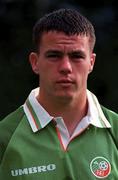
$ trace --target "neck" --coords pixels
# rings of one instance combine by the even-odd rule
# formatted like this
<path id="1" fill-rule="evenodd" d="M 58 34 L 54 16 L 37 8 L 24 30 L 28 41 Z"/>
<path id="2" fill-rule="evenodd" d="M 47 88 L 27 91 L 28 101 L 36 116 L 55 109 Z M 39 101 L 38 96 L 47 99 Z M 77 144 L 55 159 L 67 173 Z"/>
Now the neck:
<path id="1" fill-rule="evenodd" d="M 76 99 L 70 101 L 60 100 L 60 99 L 56 101 L 51 101 L 53 100 L 49 98 L 51 97 L 45 98 L 47 99 L 41 97 L 43 96 L 38 96 L 37 98 L 40 103 L 51 116 L 58 117 L 62 117 L 65 123 L 70 135 L 72 134 L 77 125 L 81 120 L 87 113 L 88 106 L 87 103 L 86 92 L 82 95 L 80 94 L 78 98 L 74 98 Z"/>

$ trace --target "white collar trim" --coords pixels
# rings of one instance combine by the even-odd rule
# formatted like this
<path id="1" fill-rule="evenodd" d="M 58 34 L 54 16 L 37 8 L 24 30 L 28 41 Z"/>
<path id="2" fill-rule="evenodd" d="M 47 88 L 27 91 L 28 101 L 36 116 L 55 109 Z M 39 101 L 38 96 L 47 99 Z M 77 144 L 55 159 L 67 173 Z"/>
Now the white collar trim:
<path id="1" fill-rule="evenodd" d="M 33 112 L 32 115 L 26 103 L 23 105 L 25 113 L 33 131 L 34 132 L 38 131 L 40 129 L 45 127 L 54 117 L 50 116 L 46 110 L 42 107 L 36 98 L 39 92 L 39 88 L 35 88 L 37 89 L 32 90 L 28 98 L 28 99 L 33 110 L 36 115 L 38 124 L 40 124 L 40 126 L 38 125 L 36 126 L 34 122 L 33 116 Z M 86 117 L 85 118 L 84 117 L 80 123 L 82 126 L 86 127 L 90 124 L 91 124 L 97 127 L 102 128 L 110 128 L 111 126 L 110 124 L 103 113 L 103 112 L 99 103 L 95 95 L 88 90 L 87 89 L 88 106 L 88 113 Z M 83 120 L 84 119 L 84 122 L 82 122 Z"/>

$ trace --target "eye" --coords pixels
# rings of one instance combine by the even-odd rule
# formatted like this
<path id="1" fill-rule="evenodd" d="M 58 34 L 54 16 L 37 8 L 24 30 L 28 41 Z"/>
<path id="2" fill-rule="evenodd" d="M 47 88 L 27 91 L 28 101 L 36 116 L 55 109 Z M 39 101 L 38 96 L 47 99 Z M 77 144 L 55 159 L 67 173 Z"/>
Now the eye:
<path id="1" fill-rule="evenodd" d="M 48 53 L 46 57 L 49 58 L 55 58 L 59 57 L 59 55 L 55 53 L 50 53 L 49 55 Z"/>
<path id="2" fill-rule="evenodd" d="M 57 51 L 51 51 L 46 53 L 46 58 L 50 60 L 57 60 L 62 57 L 62 53 Z"/>
<path id="3" fill-rule="evenodd" d="M 77 61 L 79 61 L 85 59 L 85 55 L 83 53 L 77 52 L 73 52 L 69 54 L 69 56 L 72 60 Z"/>

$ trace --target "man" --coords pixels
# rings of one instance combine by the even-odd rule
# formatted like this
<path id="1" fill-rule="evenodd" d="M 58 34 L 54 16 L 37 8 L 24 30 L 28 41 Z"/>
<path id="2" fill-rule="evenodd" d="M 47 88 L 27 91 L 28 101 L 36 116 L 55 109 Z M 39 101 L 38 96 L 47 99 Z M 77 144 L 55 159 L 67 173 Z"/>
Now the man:
<path id="1" fill-rule="evenodd" d="M 101 106 L 94 94 L 87 90 L 87 82 L 88 76 L 93 69 L 96 55 L 93 52 L 95 41 L 95 35 L 93 26 L 86 18 L 74 10 L 68 9 L 61 9 L 46 15 L 37 22 L 34 28 L 34 33 L 35 51 L 31 53 L 29 59 L 33 70 L 40 78 L 40 87 L 32 91 L 24 104 L 14 112 L 1 121 L 0 126 L 0 179 L 29 180 L 71 180 L 101 179 L 118 180 L 118 133 L 117 129 L 118 125 L 118 115 Z"/>

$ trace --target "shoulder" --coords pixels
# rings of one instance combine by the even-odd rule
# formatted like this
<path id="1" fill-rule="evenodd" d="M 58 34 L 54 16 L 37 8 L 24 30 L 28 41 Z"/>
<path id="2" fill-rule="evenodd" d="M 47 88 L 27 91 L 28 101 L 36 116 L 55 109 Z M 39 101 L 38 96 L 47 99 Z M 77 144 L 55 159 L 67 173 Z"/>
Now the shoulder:
<path id="1" fill-rule="evenodd" d="M 111 128 L 108 128 L 108 130 L 111 136 L 114 141 L 114 144 L 115 142 L 117 149 L 118 147 L 118 114 L 117 113 L 106 108 L 102 106 L 102 109 L 104 114 L 111 125 Z"/>
<path id="2" fill-rule="evenodd" d="M 20 107 L 15 111 L 10 114 L 2 120 L 0 122 L 0 149 L 1 147 L 0 154 L 0 162 L 1 160 L 3 155 L 12 136 L 15 130 L 19 124 L 24 115 L 23 107 L 22 106 Z"/>
<path id="3" fill-rule="evenodd" d="M 17 126 L 20 120 L 24 114 L 23 107 L 22 106 L 20 107 L 16 110 L 8 115 L 2 120 L 0 122 L 0 134 L 2 130 L 3 127 L 5 132 L 6 128 L 7 130 L 10 129 L 8 130 L 15 128 L 13 127 Z"/>
<path id="4" fill-rule="evenodd" d="M 106 108 L 106 107 L 101 106 L 104 114 L 108 120 L 111 124 L 111 125 L 116 124 L 118 125 L 118 114 L 115 112 L 111 110 Z"/>

